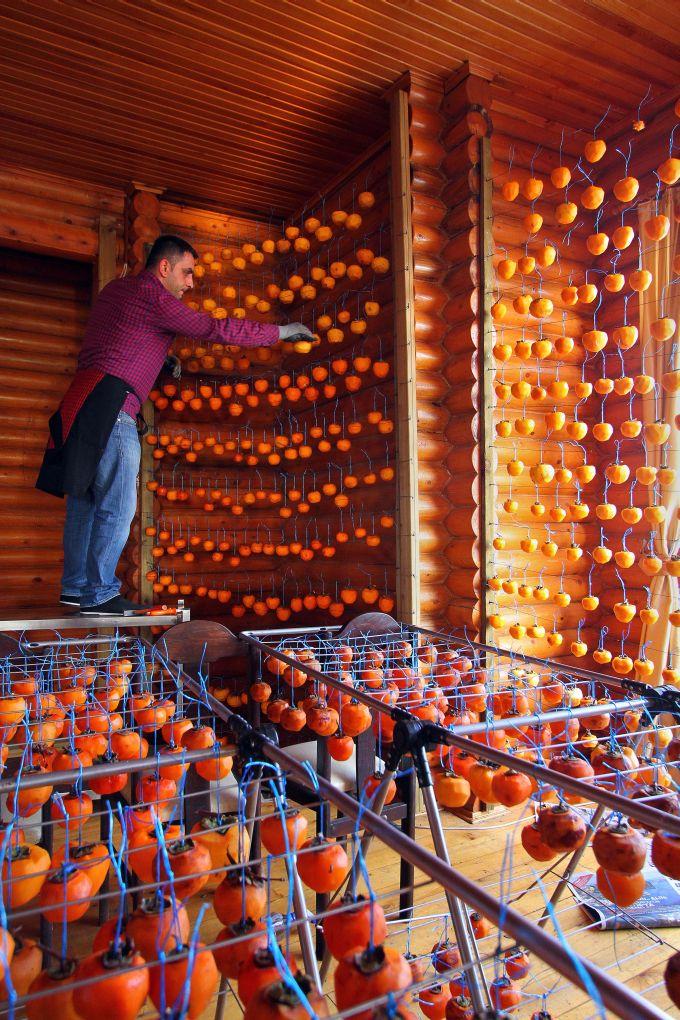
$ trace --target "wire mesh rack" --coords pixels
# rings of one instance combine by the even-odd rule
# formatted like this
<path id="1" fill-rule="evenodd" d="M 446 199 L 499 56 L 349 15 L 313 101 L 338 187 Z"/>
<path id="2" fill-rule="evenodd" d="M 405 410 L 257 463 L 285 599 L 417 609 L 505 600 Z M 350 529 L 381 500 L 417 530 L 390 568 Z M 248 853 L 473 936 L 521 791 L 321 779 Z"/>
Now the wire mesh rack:
<path id="1" fill-rule="evenodd" d="M 0 793 L 6 812 L 1 841 L 2 895 L 0 961 L 5 984 L 0 1016 L 223 1016 L 315 1016 L 408 1017 L 456 1015 L 565 1015 L 567 1001 L 579 1016 L 661 1017 L 668 1003 L 660 971 L 674 948 L 672 941 L 638 923 L 632 933 L 607 935 L 607 949 L 594 956 L 590 947 L 595 927 L 563 892 L 575 884 L 576 853 L 562 854 L 543 868 L 516 859 L 509 840 L 500 868 L 497 836 L 487 867 L 470 868 L 471 845 L 452 840 L 435 799 L 426 777 L 471 745 L 491 758 L 506 755 L 488 739 L 502 729 L 491 705 L 487 720 L 448 724 L 413 714 L 422 703 L 372 706 L 374 688 L 356 687 L 354 699 L 395 726 L 379 748 L 386 773 L 414 773 L 423 789 L 426 815 L 414 819 L 414 839 L 380 814 L 389 776 L 373 790 L 345 791 L 279 745 L 264 712 L 255 727 L 211 694 L 209 644 L 199 651 L 191 671 L 168 657 L 172 633 L 156 645 L 126 637 L 47 643 L 0 660 L 0 724 L 7 757 Z M 611 798 L 617 806 L 631 771 L 604 770 L 588 783 L 555 772 L 521 758 L 542 796 L 585 797 L 570 809 L 595 829 Z M 333 690 L 335 657 L 344 644 L 367 652 L 368 633 L 289 634 L 282 639 L 289 652 L 304 647 L 319 653 L 312 681 Z M 658 809 L 662 794 L 625 799 L 626 815 L 680 834 L 679 818 Z M 442 666 L 453 668 L 445 653 L 470 648 L 471 673 L 528 669 L 530 664 L 491 665 L 491 653 L 433 635 Z M 644 713 L 645 698 L 597 689 L 600 714 Z M 513 831 L 534 817 L 535 799 L 511 818 L 491 816 L 483 823 L 490 832 Z M 544 727 L 563 724 L 590 705 L 535 711 Z M 248 635 L 245 640 L 263 660 L 279 642 Z M 651 721 L 629 733 L 638 742 L 657 738 L 660 728 Z M 537 689 L 549 690 L 555 678 L 536 665 Z M 406 640 L 407 628 L 399 628 L 375 643 Z M 345 825 L 330 836 L 333 810 Z M 550 747 L 568 744 L 566 725 Z M 521 712 L 513 712 L 512 726 L 524 733 Z M 607 733 L 624 742 L 617 722 Z M 294 800 L 298 788 L 307 791 L 303 805 Z M 583 682 L 563 680 L 565 692 Z M 315 895 L 329 895 L 319 911 Z"/>

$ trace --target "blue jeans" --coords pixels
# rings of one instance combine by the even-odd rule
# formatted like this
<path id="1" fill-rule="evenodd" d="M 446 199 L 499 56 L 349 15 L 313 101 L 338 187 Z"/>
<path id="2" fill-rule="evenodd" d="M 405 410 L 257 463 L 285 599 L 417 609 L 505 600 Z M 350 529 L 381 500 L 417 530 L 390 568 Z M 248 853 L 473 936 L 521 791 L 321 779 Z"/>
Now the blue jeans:
<path id="1" fill-rule="evenodd" d="M 68 496 L 63 538 L 64 554 L 64 566 L 61 593 L 78 597 L 83 607 L 100 605 L 117 595 L 120 590 L 120 582 L 115 573 L 121 553 L 127 541 L 131 524 L 137 507 L 137 482 L 140 460 L 140 444 L 134 419 L 125 412 L 120 412 L 115 423 L 97 470 L 91 492 L 85 497 Z"/>

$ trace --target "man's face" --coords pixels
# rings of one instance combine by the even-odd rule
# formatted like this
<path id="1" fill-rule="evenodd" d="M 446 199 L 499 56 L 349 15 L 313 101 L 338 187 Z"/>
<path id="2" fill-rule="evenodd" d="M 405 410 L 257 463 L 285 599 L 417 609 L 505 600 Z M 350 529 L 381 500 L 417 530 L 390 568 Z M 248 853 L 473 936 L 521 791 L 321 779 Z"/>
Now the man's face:
<path id="1" fill-rule="evenodd" d="M 169 259 L 162 259 L 158 268 L 159 277 L 164 287 L 177 298 L 181 299 L 186 291 L 193 288 L 193 273 L 195 262 L 194 256 L 187 252 L 172 266 Z"/>

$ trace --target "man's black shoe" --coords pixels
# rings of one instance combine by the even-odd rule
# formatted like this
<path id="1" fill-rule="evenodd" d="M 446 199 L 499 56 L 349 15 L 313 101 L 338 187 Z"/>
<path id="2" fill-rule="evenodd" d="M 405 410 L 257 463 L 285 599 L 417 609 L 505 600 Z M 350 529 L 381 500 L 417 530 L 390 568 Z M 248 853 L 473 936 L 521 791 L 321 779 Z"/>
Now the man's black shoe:
<path id="1" fill-rule="evenodd" d="M 113 616 L 118 615 L 122 616 L 127 612 L 139 611 L 148 608 L 117 595 L 102 604 L 94 606 L 81 606 L 80 615 L 95 616 Z"/>
<path id="2" fill-rule="evenodd" d="M 79 608 L 81 604 L 80 596 L 74 595 L 70 595 L 63 593 L 60 596 L 60 604 L 74 607 Z"/>

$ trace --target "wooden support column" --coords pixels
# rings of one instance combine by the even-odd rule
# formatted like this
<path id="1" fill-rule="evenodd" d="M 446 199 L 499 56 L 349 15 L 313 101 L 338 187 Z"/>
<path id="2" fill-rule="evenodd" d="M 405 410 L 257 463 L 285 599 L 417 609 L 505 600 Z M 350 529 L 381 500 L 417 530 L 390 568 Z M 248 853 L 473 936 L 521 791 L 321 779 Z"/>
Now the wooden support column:
<path id="1" fill-rule="evenodd" d="M 126 233 L 125 254 L 126 262 L 133 274 L 140 272 L 144 267 L 149 247 L 162 231 L 159 223 L 160 211 L 160 196 L 163 190 L 134 181 L 126 200 L 126 214 L 125 223 Z M 143 604 L 153 603 L 153 582 L 148 580 L 145 574 L 153 568 L 152 550 L 155 537 L 146 535 L 146 528 L 154 525 L 154 496 L 147 488 L 147 482 L 152 477 L 154 468 L 153 448 L 142 439 L 139 481 L 138 512 L 132 534 L 139 548 L 139 599 Z M 150 430 L 155 427 L 155 407 L 148 399 L 142 407 L 142 414 Z"/>
<path id="2" fill-rule="evenodd" d="M 439 134 L 444 154 L 439 168 L 444 180 L 440 196 L 445 206 L 442 228 L 449 237 L 440 255 L 447 300 L 441 312 L 447 328 L 442 342 L 447 355 L 444 373 L 450 385 L 443 404 L 451 416 L 444 432 L 450 447 L 446 460 L 449 476 L 444 492 L 452 508 L 445 522 L 450 538 L 444 555 L 452 570 L 445 582 L 452 596 L 445 613 L 450 626 L 484 633 L 487 563 L 487 534 L 484 517 L 494 505 L 486 487 L 492 483 L 492 474 L 485 470 L 492 434 L 487 383 L 489 379 L 485 360 L 484 289 L 492 281 L 490 204 L 491 174 L 482 167 L 482 151 L 489 153 L 488 144 L 491 129 L 489 84 L 466 65 L 446 82 L 440 111 L 445 121 Z"/>
<path id="3" fill-rule="evenodd" d="M 144 267 L 149 248 L 161 232 L 159 221 L 160 213 L 160 203 L 159 198 L 164 189 L 154 188 L 134 181 L 126 197 L 125 237 L 125 260 L 132 274 L 138 274 Z"/>
<path id="4" fill-rule="evenodd" d="M 395 326 L 395 368 L 397 395 L 398 517 L 397 568 L 397 614 L 403 622 L 418 624 L 420 620 L 418 472 L 416 370 L 413 264 L 413 238 L 411 204 L 408 96 L 404 88 L 395 88 L 390 97 L 392 229 Z"/>
<path id="5" fill-rule="evenodd" d="M 480 460 L 481 471 L 480 488 L 480 611 L 479 630 L 481 642 L 488 642 L 489 579 L 494 572 L 493 561 L 493 545 L 496 500 L 495 496 L 493 450 L 493 348 L 493 326 L 491 312 L 493 301 L 494 272 L 493 267 L 493 186 L 491 140 L 488 134 L 479 139 L 480 212 L 479 226 L 480 298 L 479 306 L 480 332 L 478 355 L 479 446 L 482 453 Z"/>
<path id="6" fill-rule="evenodd" d="M 146 483 L 152 477 L 154 464 L 153 455 L 153 447 L 142 439 L 139 481 L 138 508 L 139 540 L 139 564 L 140 576 L 139 587 L 140 601 L 145 604 L 151 604 L 153 600 L 153 582 L 146 579 L 146 575 L 153 567 L 152 549 L 155 542 L 155 537 L 146 535 L 145 529 L 154 525 L 154 494 L 147 489 Z M 154 428 L 154 417 L 155 409 L 152 401 L 147 400 L 143 406 L 142 411 L 145 420 L 150 430 Z"/>
<path id="7" fill-rule="evenodd" d="M 116 219 L 113 215 L 103 214 L 98 217 L 98 245 L 96 267 L 96 291 L 101 291 L 105 285 L 116 277 Z"/>

